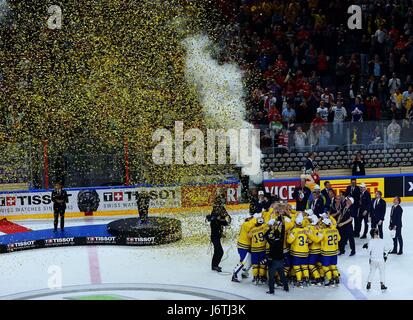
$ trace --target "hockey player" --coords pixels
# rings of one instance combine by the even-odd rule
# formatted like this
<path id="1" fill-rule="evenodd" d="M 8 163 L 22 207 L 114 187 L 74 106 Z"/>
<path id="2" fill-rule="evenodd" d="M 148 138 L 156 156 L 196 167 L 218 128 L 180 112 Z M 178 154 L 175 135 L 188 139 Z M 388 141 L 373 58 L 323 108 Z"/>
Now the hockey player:
<path id="1" fill-rule="evenodd" d="M 384 240 L 379 237 L 378 229 L 371 229 L 370 234 L 372 239 L 369 241 L 368 245 L 369 257 L 370 271 L 368 277 L 368 282 L 366 287 L 367 291 L 371 289 L 371 283 L 372 279 L 375 275 L 376 269 L 379 269 L 380 277 L 381 290 L 386 290 L 387 288 L 385 285 L 385 263 L 387 259 L 387 255 L 385 247 Z"/>
<path id="2" fill-rule="evenodd" d="M 337 267 L 337 258 L 339 250 L 338 245 L 341 238 L 339 233 L 337 229 L 333 226 L 331 220 L 327 218 L 323 218 L 322 222 L 325 226 L 322 236 L 321 241 L 321 261 L 323 269 L 325 276 L 325 286 L 334 286 L 334 282 L 338 284 L 339 282 L 339 273 Z"/>
<path id="3" fill-rule="evenodd" d="M 291 261 L 290 252 L 289 254 L 290 248 L 290 246 L 287 241 L 289 232 L 294 226 L 295 224 L 295 214 L 291 214 L 288 210 L 283 210 L 281 213 L 283 218 L 284 228 L 284 239 L 283 243 L 284 263 L 284 273 L 287 278 L 290 276 Z"/>
<path id="4" fill-rule="evenodd" d="M 320 273 L 318 269 L 318 264 L 321 259 L 320 254 L 321 256 L 321 245 L 320 243 L 323 236 L 322 230 L 319 225 L 319 218 L 314 214 L 310 216 L 311 223 L 309 226 L 309 231 L 308 236 L 310 241 L 309 246 L 309 254 L 308 265 L 311 277 L 315 284 L 321 286 L 321 278 Z"/>
<path id="5" fill-rule="evenodd" d="M 240 230 L 237 245 L 238 249 L 238 253 L 240 257 L 240 263 L 235 267 L 233 272 L 232 281 L 236 282 L 240 282 L 240 277 L 239 277 L 241 270 L 243 271 L 241 275 L 242 278 L 248 278 L 248 270 L 251 265 L 251 238 L 249 237 L 249 233 L 256 224 L 257 220 L 253 215 L 249 215 L 242 224 Z"/>
<path id="6" fill-rule="evenodd" d="M 267 271 L 266 264 L 266 241 L 264 236 L 268 229 L 268 225 L 264 223 L 264 219 L 261 217 L 256 219 L 256 223 L 254 227 L 250 231 L 248 235 L 251 240 L 251 260 L 253 272 L 253 281 L 257 284 L 260 282 L 265 284 L 266 280 Z"/>
<path id="7" fill-rule="evenodd" d="M 307 284 L 309 279 L 308 260 L 309 251 L 308 242 L 308 235 L 309 231 L 307 227 L 303 227 L 303 218 L 302 214 L 297 214 L 297 217 L 295 219 L 295 226 L 289 233 L 287 241 L 290 245 L 290 250 L 291 262 L 298 286 L 303 288 L 303 279 Z"/>

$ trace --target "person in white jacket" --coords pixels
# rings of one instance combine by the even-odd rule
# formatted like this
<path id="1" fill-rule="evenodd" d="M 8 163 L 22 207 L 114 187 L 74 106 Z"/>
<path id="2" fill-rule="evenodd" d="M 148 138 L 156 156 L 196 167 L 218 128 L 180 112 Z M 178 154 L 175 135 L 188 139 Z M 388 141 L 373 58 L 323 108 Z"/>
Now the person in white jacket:
<path id="1" fill-rule="evenodd" d="M 368 281 L 366 289 L 369 290 L 371 289 L 371 282 L 375 274 L 377 269 L 379 269 L 381 289 L 383 291 L 387 289 L 385 285 L 385 263 L 387 259 L 387 253 L 386 253 L 384 240 L 379 237 L 378 229 L 373 229 L 370 231 L 371 239 L 368 244 L 370 271 L 368 277 Z"/>

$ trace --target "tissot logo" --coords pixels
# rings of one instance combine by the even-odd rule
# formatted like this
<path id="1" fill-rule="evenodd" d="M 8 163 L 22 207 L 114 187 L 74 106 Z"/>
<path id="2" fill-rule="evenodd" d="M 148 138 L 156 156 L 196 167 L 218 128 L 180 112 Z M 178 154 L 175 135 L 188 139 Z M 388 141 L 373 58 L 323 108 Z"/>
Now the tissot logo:
<path id="1" fill-rule="evenodd" d="M 116 237 L 107 237 L 104 236 L 100 237 L 87 237 L 86 241 L 88 242 L 86 243 L 116 243 Z"/>
<path id="2" fill-rule="evenodd" d="M 38 194 L 34 195 L 26 194 L 28 195 L 10 196 L 0 196 L 0 206 L 20 206 L 41 205 L 39 204 L 47 205 L 52 203 L 50 194 L 42 194 L 44 195 Z M 68 193 L 68 194 L 69 199 L 72 195 L 73 194 Z"/>
<path id="3" fill-rule="evenodd" d="M 27 241 L 12 243 L 7 245 L 8 252 L 9 251 L 10 251 L 27 248 L 31 248 L 35 246 L 35 241 L 33 240 L 29 241 Z"/>
<path id="4" fill-rule="evenodd" d="M 154 243 L 155 239 L 155 237 L 127 237 L 126 239 L 126 243 L 129 244 L 135 244 L 150 243 Z"/>
<path id="5" fill-rule="evenodd" d="M 71 237 L 67 238 L 59 238 L 49 239 L 45 240 L 45 245 L 48 246 L 57 245 L 70 244 L 74 244 L 74 237 Z"/>
<path id="6" fill-rule="evenodd" d="M 407 196 L 413 196 L 413 176 L 406 176 L 405 178 L 405 182 L 404 195 Z"/>

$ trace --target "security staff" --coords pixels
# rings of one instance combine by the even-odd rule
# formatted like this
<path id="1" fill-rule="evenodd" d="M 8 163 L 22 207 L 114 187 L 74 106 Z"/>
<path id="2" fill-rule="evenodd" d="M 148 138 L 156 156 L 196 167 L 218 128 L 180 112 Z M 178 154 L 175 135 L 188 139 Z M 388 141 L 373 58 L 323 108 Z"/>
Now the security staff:
<path id="1" fill-rule="evenodd" d="M 354 178 L 351 179 L 351 183 L 346 189 L 346 197 L 352 197 L 354 200 L 353 206 L 356 213 L 357 214 L 360 201 L 360 197 L 361 191 L 359 187 L 358 185 L 357 187 L 357 180 Z M 354 234 L 354 237 L 359 237 L 359 234 L 355 233 L 357 234 Z M 354 220 L 358 217 L 357 216 L 353 216 Z"/>
<path id="2" fill-rule="evenodd" d="M 206 217 L 207 221 L 210 222 L 211 232 L 210 238 L 214 248 L 214 252 L 212 258 L 211 269 L 218 272 L 223 271 L 219 265 L 220 262 L 224 253 L 222 247 L 221 240 L 223 233 L 223 227 L 227 226 L 231 223 L 231 219 L 227 212 L 225 208 L 225 196 L 223 199 L 222 194 L 218 194 L 213 202 L 213 206 L 211 214 Z"/>
<path id="3" fill-rule="evenodd" d="M 61 220 L 60 225 L 62 233 L 64 230 L 64 216 L 66 208 L 66 204 L 68 201 L 68 196 L 67 192 L 63 188 L 62 183 L 58 182 L 57 182 L 54 187 L 55 187 L 53 191 L 52 192 L 52 197 L 54 216 L 54 232 L 57 232 L 58 222 L 59 215 Z"/>
<path id="4" fill-rule="evenodd" d="M 314 214 L 318 217 L 324 212 L 325 212 L 325 200 L 321 194 L 319 185 L 315 185 L 312 196 L 312 200 L 310 201 L 309 208 L 312 209 Z"/>
<path id="5" fill-rule="evenodd" d="M 306 182 L 305 178 L 300 180 L 300 185 L 295 187 L 292 196 L 293 198 L 296 202 L 296 211 L 303 211 L 307 208 L 307 204 L 311 194 L 311 190 L 306 186 Z"/>
<path id="6" fill-rule="evenodd" d="M 393 231 L 395 231 L 395 235 L 393 239 L 393 250 L 389 253 L 394 254 L 403 255 L 403 241 L 401 232 L 402 228 L 402 216 L 403 210 L 400 205 L 401 200 L 398 196 L 393 199 L 393 204 L 390 215 L 390 222 L 389 229 Z M 397 253 L 397 244 L 399 244 L 399 250 Z"/>
<path id="7" fill-rule="evenodd" d="M 363 234 L 360 239 L 366 239 L 368 230 L 368 219 L 371 209 L 372 199 L 371 201 L 371 196 L 367 188 L 365 183 L 363 183 L 359 186 L 361 191 L 358 212 L 357 217 L 355 221 L 355 236 L 360 236 L 362 222 L 364 221 L 364 229 Z"/>
<path id="8" fill-rule="evenodd" d="M 289 290 L 288 282 L 284 272 L 284 256 L 283 249 L 285 232 L 285 228 L 282 216 L 278 216 L 277 220 L 271 220 L 267 223 L 270 225 L 270 228 L 264 236 L 269 246 L 267 250 L 268 274 L 268 281 L 269 289 L 268 294 L 274 294 L 274 290 L 275 276 L 277 272 L 279 276 L 284 290 L 288 292 Z"/>
<path id="9" fill-rule="evenodd" d="M 382 197 L 382 192 L 378 189 L 375 194 L 376 196 L 374 200 L 372 200 L 372 205 L 370 218 L 371 220 L 371 228 L 378 228 L 379 232 L 379 236 L 382 240 L 383 238 L 383 222 L 385 217 L 386 209 L 386 201 L 380 197 Z"/>
<path id="10" fill-rule="evenodd" d="M 342 208 L 337 220 L 337 228 L 340 234 L 341 240 L 339 241 L 339 245 L 340 255 L 345 253 L 345 247 L 348 241 L 351 249 L 350 257 L 356 254 L 355 248 L 355 244 L 352 223 L 353 220 L 356 215 L 356 210 L 354 206 L 354 200 L 352 197 L 348 196 L 345 201 L 346 205 Z"/>
<path id="11" fill-rule="evenodd" d="M 139 193 L 137 190 L 137 203 L 139 218 L 139 223 L 142 224 L 147 224 L 148 222 L 148 213 L 150 205 L 150 198 L 149 193 L 145 190 Z"/>

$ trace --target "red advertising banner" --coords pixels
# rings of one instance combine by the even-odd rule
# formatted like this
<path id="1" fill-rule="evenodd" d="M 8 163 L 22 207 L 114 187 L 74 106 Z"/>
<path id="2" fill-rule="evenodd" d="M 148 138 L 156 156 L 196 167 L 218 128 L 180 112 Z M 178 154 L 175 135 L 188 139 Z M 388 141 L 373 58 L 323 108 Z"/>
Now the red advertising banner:
<path id="1" fill-rule="evenodd" d="M 204 185 L 182 186 L 182 192 L 181 196 L 182 206 L 185 207 L 207 206 L 211 205 L 214 199 L 219 188 L 226 189 L 226 204 L 238 204 L 239 199 L 238 190 L 238 184 L 234 183 L 235 184 L 226 184 L 208 185 Z"/>
<path id="2" fill-rule="evenodd" d="M 264 185 L 265 191 L 273 196 L 277 195 L 281 200 L 286 200 L 291 201 L 293 200 L 292 196 L 295 186 L 299 185 L 299 180 L 295 181 L 264 181 Z"/>

